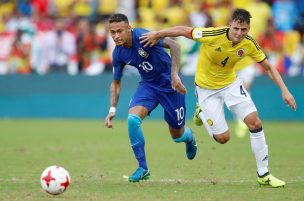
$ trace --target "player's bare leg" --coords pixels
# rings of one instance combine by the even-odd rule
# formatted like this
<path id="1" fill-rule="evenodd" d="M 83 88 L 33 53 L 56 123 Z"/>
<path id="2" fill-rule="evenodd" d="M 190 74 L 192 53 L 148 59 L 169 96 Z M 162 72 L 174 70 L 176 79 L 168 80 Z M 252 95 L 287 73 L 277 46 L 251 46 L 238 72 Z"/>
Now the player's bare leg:
<path id="1" fill-rule="evenodd" d="M 228 129 L 226 132 L 219 134 L 214 134 L 213 137 L 218 143 L 223 144 L 227 143 L 230 139 L 230 133 Z"/>

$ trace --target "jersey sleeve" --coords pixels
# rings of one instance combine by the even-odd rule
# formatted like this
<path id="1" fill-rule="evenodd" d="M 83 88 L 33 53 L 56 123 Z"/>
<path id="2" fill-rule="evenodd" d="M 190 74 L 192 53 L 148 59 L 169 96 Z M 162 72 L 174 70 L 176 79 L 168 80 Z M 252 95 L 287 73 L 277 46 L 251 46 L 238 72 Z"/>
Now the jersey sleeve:
<path id="1" fill-rule="evenodd" d="M 214 39 L 216 36 L 224 33 L 228 31 L 226 30 L 229 28 L 216 28 L 212 27 L 204 28 L 198 27 L 200 28 L 194 28 L 191 33 L 193 40 L 203 43 L 207 43 Z"/>
<path id="2" fill-rule="evenodd" d="M 125 65 L 126 64 L 124 64 L 120 61 L 118 56 L 117 51 L 114 50 L 112 54 L 112 58 L 113 70 L 113 79 L 116 80 L 120 80 L 123 74 L 123 69 Z"/>
<path id="3" fill-rule="evenodd" d="M 158 40 L 158 41 L 155 45 L 157 46 L 164 47 L 164 39 L 162 38 Z"/>
<path id="4" fill-rule="evenodd" d="M 142 34 L 149 32 L 151 31 L 141 28 L 135 28 L 134 30 L 136 34 L 135 33 L 136 40 L 139 40 L 139 37 L 143 35 Z M 164 47 L 163 40 L 163 38 L 159 39 L 157 43 L 154 45 L 157 46 Z"/>
<path id="5" fill-rule="evenodd" d="M 251 37 L 249 36 L 244 37 L 249 40 L 251 43 L 250 47 L 251 51 L 250 55 L 257 63 L 261 63 L 262 62 L 266 59 L 266 55 L 265 54 L 262 50 L 258 43 Z"/>
<path id="6" fill-rule="evenodd" d="M 257 63 L 261 63 L 262 62 L 266 59 L 266 55 L 264 54 L 262 50 L 258 50 L 260 51 L 256 51 L 252 56 L 252 57 Z"/>

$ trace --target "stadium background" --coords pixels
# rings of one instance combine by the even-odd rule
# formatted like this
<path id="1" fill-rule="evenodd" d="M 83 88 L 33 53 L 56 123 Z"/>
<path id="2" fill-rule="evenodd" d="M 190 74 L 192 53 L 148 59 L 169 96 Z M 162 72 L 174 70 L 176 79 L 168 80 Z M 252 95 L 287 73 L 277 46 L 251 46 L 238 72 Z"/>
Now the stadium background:
<path id="1" fill-rule="evenodd" d="M 102 119 L 107 115 L 109 107 L 109 87 L 112 79 L 112 75 L 108 73 L 101 75 L 88 77 L 81 75 L 74 76 L 62 75 L 51 75 L 39 76 L 35 75 L 27 76 L 20 76 L 12 75 L 0 78 L 0 117 L 37 118 L 94 118 Z M 286 106 L 281 97 L 280 91 L 267 76 L 259 76 L 256 80 L 252 90 L 252 97 L 255 102 L 260 114 L 261 118 L 265 120 L 304 120 L 304 115 L 303 104 L 304 106 L 303 95 L 304 88 L 303 81 L 303 77 L 285 77 L 285 81 L 294 95 L 298 105 L 298 110 L 295 112 Z M 123 86 L 117 110 L 117 118 L 124 118 L 127 116 L 128 104 L 139 80 L 139 76 L 133 77 L 127 76 L 122 81 Z M 196 98 L 194 94 L 193 80 L 193 76 L 183 77 L 185 85 L 189 88 L 186 96 L 187 108 L 187 118 L 190 118 L 195 109 L 195 104 Z M 163 118 L 163 112 L 160 106 L 150 116 L 154 119 Z M 227 113 L 230 120 L 233 117 Z"/>
<path id="2" fill-rule="evenodd" d="M 248 0 L 244 1 L 236 0 L 133 0 L 68 0 L 64 1 L 54 0 L 21 0 L 9 1 L 1 0 L 0 8 L 0 118 L 24 117 L 47 118 L 104 118 L 108 111 L 109 105 L 109 87 L 111 80 L 111 55 L 114 45 L 107 31 L 106 20 L 113 12 L 123 12 L 129 17 L 132 26 L 138 26 L 153 30 L 175 25 L 204 26 L 225 26 L 231 9 L 235 7 L 247 8 L 253 16 L 250 34 L 259 42 L 272 64 L 276 66 L 294 95 L 298 103 L 298 112 L 293 112 L 284 105 L 278 88 L 267 78 L 258 65 L 252 91 L 252 96 L 258 108 L 263 119 L 274 120 L 304 120 L 303 100 L 304 82 L 304 31 L 303 18 L 304 4 L 299 0 L 278 0 L 270 1 Z M 193 83 L 193 78 L 199 45 L 187 39 L 180 38 L 176 40 L 181 44 L 183 56 L 182 60 L 181 73 L 188 89 L 187 100 L 188 111 L 187 115 L 188 119 L 194 110 L 195 101 Z M 127 105 L 138 81 L 137 73 L 131 68 L 126 68 L 122 92 L 117 115 L 120 119 L 127 115 Z M 160 108 L 152 113 L 151 118 L 162 118 L 162 112 Z M 244 65 L 252 63 L 249 59 Z"/>

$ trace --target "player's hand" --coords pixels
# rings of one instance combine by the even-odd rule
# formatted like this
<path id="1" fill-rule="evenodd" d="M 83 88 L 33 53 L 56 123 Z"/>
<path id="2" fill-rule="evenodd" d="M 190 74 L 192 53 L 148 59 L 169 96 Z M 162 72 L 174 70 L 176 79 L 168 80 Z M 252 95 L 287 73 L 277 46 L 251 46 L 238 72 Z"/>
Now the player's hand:
<path id="1" fill-rule="evenodd" d="M 148 46 L 152 47 L 153 46 L 157 43 L 159 39 L 156 34 L 158 32 L 154 31 L 152 31 L 150 32 L 144 33 L 143 35 L 139 37 L 141 45 L 142 44 L 144 44 L 144 47 L 148 47 Z"/>
<path id="2" fill-rule="evenodd" d="M 180 77 L 176 74 L 174 74 L 171 76 L 172 82 L 172 88 L 181 94 L 185 94 L 187 91 L 185 87 L 181 81 Z"/>
<path id="3" fill-rule="evenodd" d="M 292 94 L 287 90 L 286 90 L 282 92 L 282 97 L 285 102 L 287 106 L 291 107 L 295 112 L 296 110 L 296 102 Z"/>
<path id="4" fill-rule="evenodd" d="M 108 128 L 112 128 L 113 127 L 111 123 L 111 120 L 115 117 L 115 113 L 113 112 L 109 112 L 109 113 L 106 118 L 105 121 L 105 126 Z"/>

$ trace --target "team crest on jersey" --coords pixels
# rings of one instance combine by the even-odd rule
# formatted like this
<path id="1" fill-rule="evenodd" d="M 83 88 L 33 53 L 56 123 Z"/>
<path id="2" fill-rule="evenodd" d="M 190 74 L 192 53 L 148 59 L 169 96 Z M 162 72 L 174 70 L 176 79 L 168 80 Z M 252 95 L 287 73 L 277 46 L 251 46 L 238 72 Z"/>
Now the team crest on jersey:
<path id="1" fill-rule="evenodd" d="M 207 119 L 207 122 L 209 126 L 212 126 L 213 125 L 213 121 L 211 119 Z"/>
<path id="2" fill-rule="evenodd" d="M 146 51 L 141 48 L 138 49 L 138 54 L 142 57 L 147 58 L 149 55 Z"/>
<path id="3" fill-rule="evenodd" d="M 236 53 L 238 55 L 236 56 L 243 57 L 245 53 L 244 49 L 238 49 Z"/>

